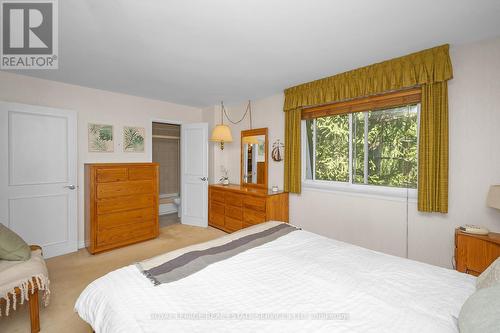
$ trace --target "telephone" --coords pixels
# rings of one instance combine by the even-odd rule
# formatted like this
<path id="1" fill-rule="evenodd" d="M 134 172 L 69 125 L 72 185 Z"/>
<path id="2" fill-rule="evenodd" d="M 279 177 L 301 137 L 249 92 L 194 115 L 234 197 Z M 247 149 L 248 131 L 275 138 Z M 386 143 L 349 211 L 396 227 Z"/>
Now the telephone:
<path id="1" fill-rule="evenodd" d="M 465 233 L 483 235 L 487 235 L 489 232 L 489 230 L 484 227 L 468 224 L 459 227 L 460 230 Z"/>

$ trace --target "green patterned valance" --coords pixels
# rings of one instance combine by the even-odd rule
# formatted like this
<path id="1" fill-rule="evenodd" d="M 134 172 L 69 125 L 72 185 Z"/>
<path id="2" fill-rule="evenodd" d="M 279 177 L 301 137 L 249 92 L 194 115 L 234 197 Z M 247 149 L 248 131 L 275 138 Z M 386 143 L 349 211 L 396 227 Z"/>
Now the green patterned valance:
<path id="1" fill-rule="evenodd" d="M 324 104 L 366 96 L 427 84 L 446 81 L 453 77 L 452 67 L 449 55 L 449 44 L 436 47 L 361 68 L 289 88 L 285 90 L 284 112 L 298 108 Z"/>

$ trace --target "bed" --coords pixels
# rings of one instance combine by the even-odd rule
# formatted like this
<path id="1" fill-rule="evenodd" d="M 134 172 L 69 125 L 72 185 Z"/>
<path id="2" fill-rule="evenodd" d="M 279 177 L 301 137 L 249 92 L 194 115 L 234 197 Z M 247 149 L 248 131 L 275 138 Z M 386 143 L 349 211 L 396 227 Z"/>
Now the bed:
<path id="1" fill-rule="evenodd" d="M 458 332 L 457 319 L 461 306 L 475 290 L 475 277 L 447 269 L 381 253 L 327 238 L 302 230 L 286 231 L 276 237 L 255 243 L 255 234 L 261 234 L 277 228 L 285 229 L 280 222 L 270 222 L 224 236 L 213 241 L 172 252 L 141 263 L 118 269 L 92 282 L 82 293 L 75 304 L 75 311 L 98 332 L 302 332 L 306 331 L 343 332 Z M 250 237 L 254 240 L 239 250 L 230 249 L 231 253 L 213 251 Z M 192 253 L 214 252 L 193 260 Z M 165 270 L 158 273 L 159 267 Z"/>

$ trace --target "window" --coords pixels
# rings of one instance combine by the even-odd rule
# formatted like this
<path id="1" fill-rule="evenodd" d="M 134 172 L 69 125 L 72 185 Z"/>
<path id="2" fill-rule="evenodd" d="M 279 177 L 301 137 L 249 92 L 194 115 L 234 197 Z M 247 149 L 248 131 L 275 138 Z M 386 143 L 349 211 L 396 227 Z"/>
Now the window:
<path id="1" fill-rule="evenodd" d="M 389 108 L 381 110 L 334 115 L 304 120 L 305 124 L 305 165 L 306 179 L 314 181 L 341 182 L 350 184 L 369 185 L 402 188 L 417 188 L 418 118 L 419 104 L 411 104 L 406 106 Z"/>

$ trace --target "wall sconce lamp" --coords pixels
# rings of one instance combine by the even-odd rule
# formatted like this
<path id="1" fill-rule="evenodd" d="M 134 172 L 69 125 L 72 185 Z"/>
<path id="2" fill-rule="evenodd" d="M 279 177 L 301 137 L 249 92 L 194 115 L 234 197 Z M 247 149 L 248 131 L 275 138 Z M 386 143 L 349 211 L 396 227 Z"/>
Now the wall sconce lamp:
<path id="1" fill-rule="evenodd" d="M 223 102 L 221 100 L 221 123 L 215 126 L 215 128 L 213 129 L 210 141 L 215 142 L 220 142 L 220 149 L 223 150 L 224 148 L 224 143 L 233 141 L 231 131 L 229 126 L 224 124 L 224 116 L 233 124 L 238 124 L 243 121 L 247 114 L 249 113 L 250 117 L 250 128 L 252 128 L 252 122 L 251 103 L 252 102 L 248 101 L 247 107 L 245 112 L 240 120 L 236 121 L 232 121 L 229 117 L 225 109 Z"/>
<path id="2" fill-rule="evenodd" d="M 214 142 L 220 142 L 220 149 L 223 150 L 224 148 L 224 143 L 227 142 L 232 142 L 233 140 L 231 132 L 229 126 L 224 124 L 224 115 L 225 111 L 223 102 L 221 102 L 221 123 L 215 126 L 215 127 L 212 132 L 211 138 L 210 140 Z"/>

